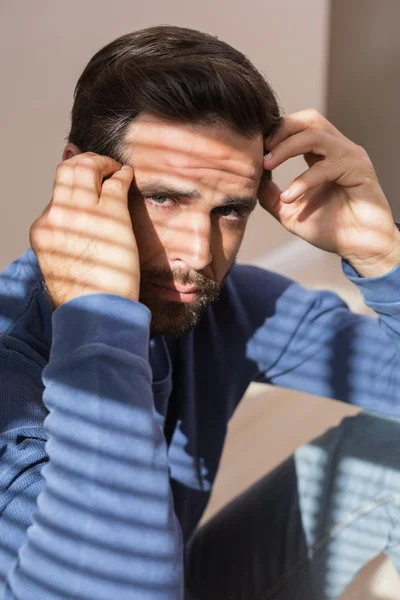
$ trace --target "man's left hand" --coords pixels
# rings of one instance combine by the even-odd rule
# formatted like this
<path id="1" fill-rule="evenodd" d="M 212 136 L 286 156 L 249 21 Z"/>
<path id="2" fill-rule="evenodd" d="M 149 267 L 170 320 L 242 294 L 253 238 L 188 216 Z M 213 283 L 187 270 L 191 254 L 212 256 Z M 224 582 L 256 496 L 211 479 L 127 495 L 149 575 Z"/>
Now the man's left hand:
<path id="1" fill-rule="evenodd" d="M 265 140 L 266 153 L 270 152 L 272 156 L 264 160 L 264 169 L 273 170 L 290 158 L 303 155 L 309 168 L 296 178 L 285 193 L 272 181 L 266 185 L 259 198 L 260 204 L 282 224 L 286 229 L 310 243 L 324 250 L 336 253 L 350 263 L 359 274 L 365 277 L 374 277 L 384 274 L 400 263 L 400 234 L 396 227 L 390 207 L 377 178 L 374 168 L 366 151 L 343 135 L 326 119 L 314 109 L 307 109 L 284 117 L 281 124 L 272 137 Z"/>

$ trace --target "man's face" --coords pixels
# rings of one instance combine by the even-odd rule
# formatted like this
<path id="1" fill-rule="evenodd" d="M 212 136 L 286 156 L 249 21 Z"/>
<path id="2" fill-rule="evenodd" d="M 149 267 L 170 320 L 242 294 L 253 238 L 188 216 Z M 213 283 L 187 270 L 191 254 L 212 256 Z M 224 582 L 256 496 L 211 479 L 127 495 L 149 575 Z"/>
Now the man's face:
<path id="1" fill-rule="evenodd" d="M 262 171 L 263 141 L 261 134 L 250 140 L 223 127 L 176 124 L 142 113 L 131 125 L 124 140 L 126 146 L 125 159 L 134 169 L 134 178 L 129 194 L 129 209 L 138 246 L 141 272 L 140 301 L 152 311 L 151 334 L 181 335 L 196 326 L 207 305 L 217 299 L 223 283 L 234 263 L 242 241 L 248 217 L 257 202 L 257 191 Z"/>

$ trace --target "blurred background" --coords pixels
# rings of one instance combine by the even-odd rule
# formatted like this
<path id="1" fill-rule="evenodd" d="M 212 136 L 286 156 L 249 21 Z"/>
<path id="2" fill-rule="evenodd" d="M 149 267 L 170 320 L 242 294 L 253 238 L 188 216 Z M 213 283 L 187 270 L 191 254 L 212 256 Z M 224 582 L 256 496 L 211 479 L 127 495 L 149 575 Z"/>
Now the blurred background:
<path id="1" fill-rule="evenodd" d="M 29 247 L 29 227 L 50 201 L 56 166 L 61 160 L 67 134 L 75 84 L 81 72 L 94 53 L 110 41 L 127 32 L 157 24 L 172 24 L 195 28 L 215 35 L 241 50 L 270 81 L 286 114 L 310 107 L 316 108 L 349 138 L 367 149 L 396 219 L 400 221 L 400 196 L 396 188 L 399 158 L 400 121 L 397 114 L 400 103 L 400 0 L 252 0 L 203 0 L 199 3 L 182 0 L 141 2 L 129 0 L 71 0 L 64 2 L 49 0 L 3 0 L 0 4 L 1 124 L 1 177 L 0 270 Z M 335 401 L 268 386 L 251 385 L 232 421 L 216 485 L 204 519 L 290 454 L 294 449 L 339 422 L 344 415 L 354 414 L 359 410 Z M 258 208 L 249 223 L 239 260 L 285 274 L 309 287 L 331 289 L 343 297 L 355 312 L 369 313 L 356 289 L 344 277 L 338 257 L 322 252 L 289 234 L 262 209 Z M 392 600 L 400 598 L 400 587 L 397 575 L 389 561 L 379 558 L 368 566 L 344 597 L 353 600 Z M 273 172 L 277 183 L 284 189 L 306 166 L 302 158 L 295 158 Z"/>

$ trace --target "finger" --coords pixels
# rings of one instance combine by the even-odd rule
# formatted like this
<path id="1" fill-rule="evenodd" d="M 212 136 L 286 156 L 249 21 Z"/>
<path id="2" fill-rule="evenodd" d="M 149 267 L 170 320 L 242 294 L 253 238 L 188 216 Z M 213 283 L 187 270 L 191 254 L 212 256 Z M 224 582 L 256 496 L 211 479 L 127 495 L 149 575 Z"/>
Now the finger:
<path id="1" fill-rule="evenodd" d="M 74 166 L 68 162 L 70 161 L 64 161 L 57 166 L 55 178 L 53 186 L 53 195 L 49 204 L 46 208 L 45 213 L 47 214 L 50 209 L 52 204 L 64 204 L 69 202 L 72 192 L 74 178 L 73 171 Z"/>
<path id="2" fill-rule="evenodd" d="M 282 192 L 281 188 L 272 180 L 268 184 L 263 187 L 258 196 L 258 199 L 261 206 L 271 214 L 275 217 L 277 214 L 277 206 L 280 204 L 281 200 L 280 196 Z"/>
<path id="3" fill-rule="evenodd" d="M 90 153 L 83 153 L 76 156 L 65 162 L 71 161 L 73 168 L 73 182 L 72 191 L 68 201 L 77 207 L 92 207 L 98 204 L 102 188 L 103 181 L 105 177 L 109 177 L 121 168 L 121 164 L 107 156 Z"/>
<path id="4" fill-rule="evenodd" d="M 339 180 L 345 173 L 346 168 L 342 161 L 331 162 L 327 160 L 318 162 L 309 169 L 305 171 L 294 180 L 287 190 L 282 193 L 280 197 L 281 201 L 286 204 L 290 204 L 294 202 L 306 192 L 320 185 L 325 182 L 331 182 Z"/>
<path id="5" fill-rule="evenodd" d="M 302 131 L 311 127 L 328 131 L 331 133 L 341 135 L 339 131 L 324 117 L 319 112 L 314 109 L 306 109 L 283 117 L 280 125 L 273 135 L 265 139 L 265 148 L 270 151 L 285 139 Z"/>
<path id="6" fill-rule="evenodd" d="M 100 204 L 103 208 L 111 210 L 113 214 L 117 214 L 120 206 L 126 209 L 128 197 L 128 192 L 133 179 L 133 169 L 128 165 L 123 165 L 121 169 L 114 173 L 110 178 L 103 182 L 100 198 Z"/>
<path id="7" fill-rule="evenodd" d="M 346 152 L 346 145 L 343 140 L 338 138 L 327 131 L 321 130 L 307 129 L 288 138 L 281 142 L 274 150 L 264 157 L 263 167 L 271 170 L 276 168 L 290 158 L 302 155 L 311 154 L 318 155 L 324 157 L 329 155 L 329 159 L 336 160 Z"/>

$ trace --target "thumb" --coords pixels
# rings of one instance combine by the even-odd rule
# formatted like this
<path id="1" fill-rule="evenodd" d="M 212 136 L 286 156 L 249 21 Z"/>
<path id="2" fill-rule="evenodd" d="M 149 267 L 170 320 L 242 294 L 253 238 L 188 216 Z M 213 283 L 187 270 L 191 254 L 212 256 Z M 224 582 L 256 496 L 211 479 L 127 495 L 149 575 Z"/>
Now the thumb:
<path id="1" fill-rule="evenodd" d="M 261 206 L 274 217 L 279 220 L 279 215 L 282 204 L 280 197 L 282 191 L 278 185 L 272 180 L 269 180 L 263 187 L 259 192 L 259 201 Z"/>

